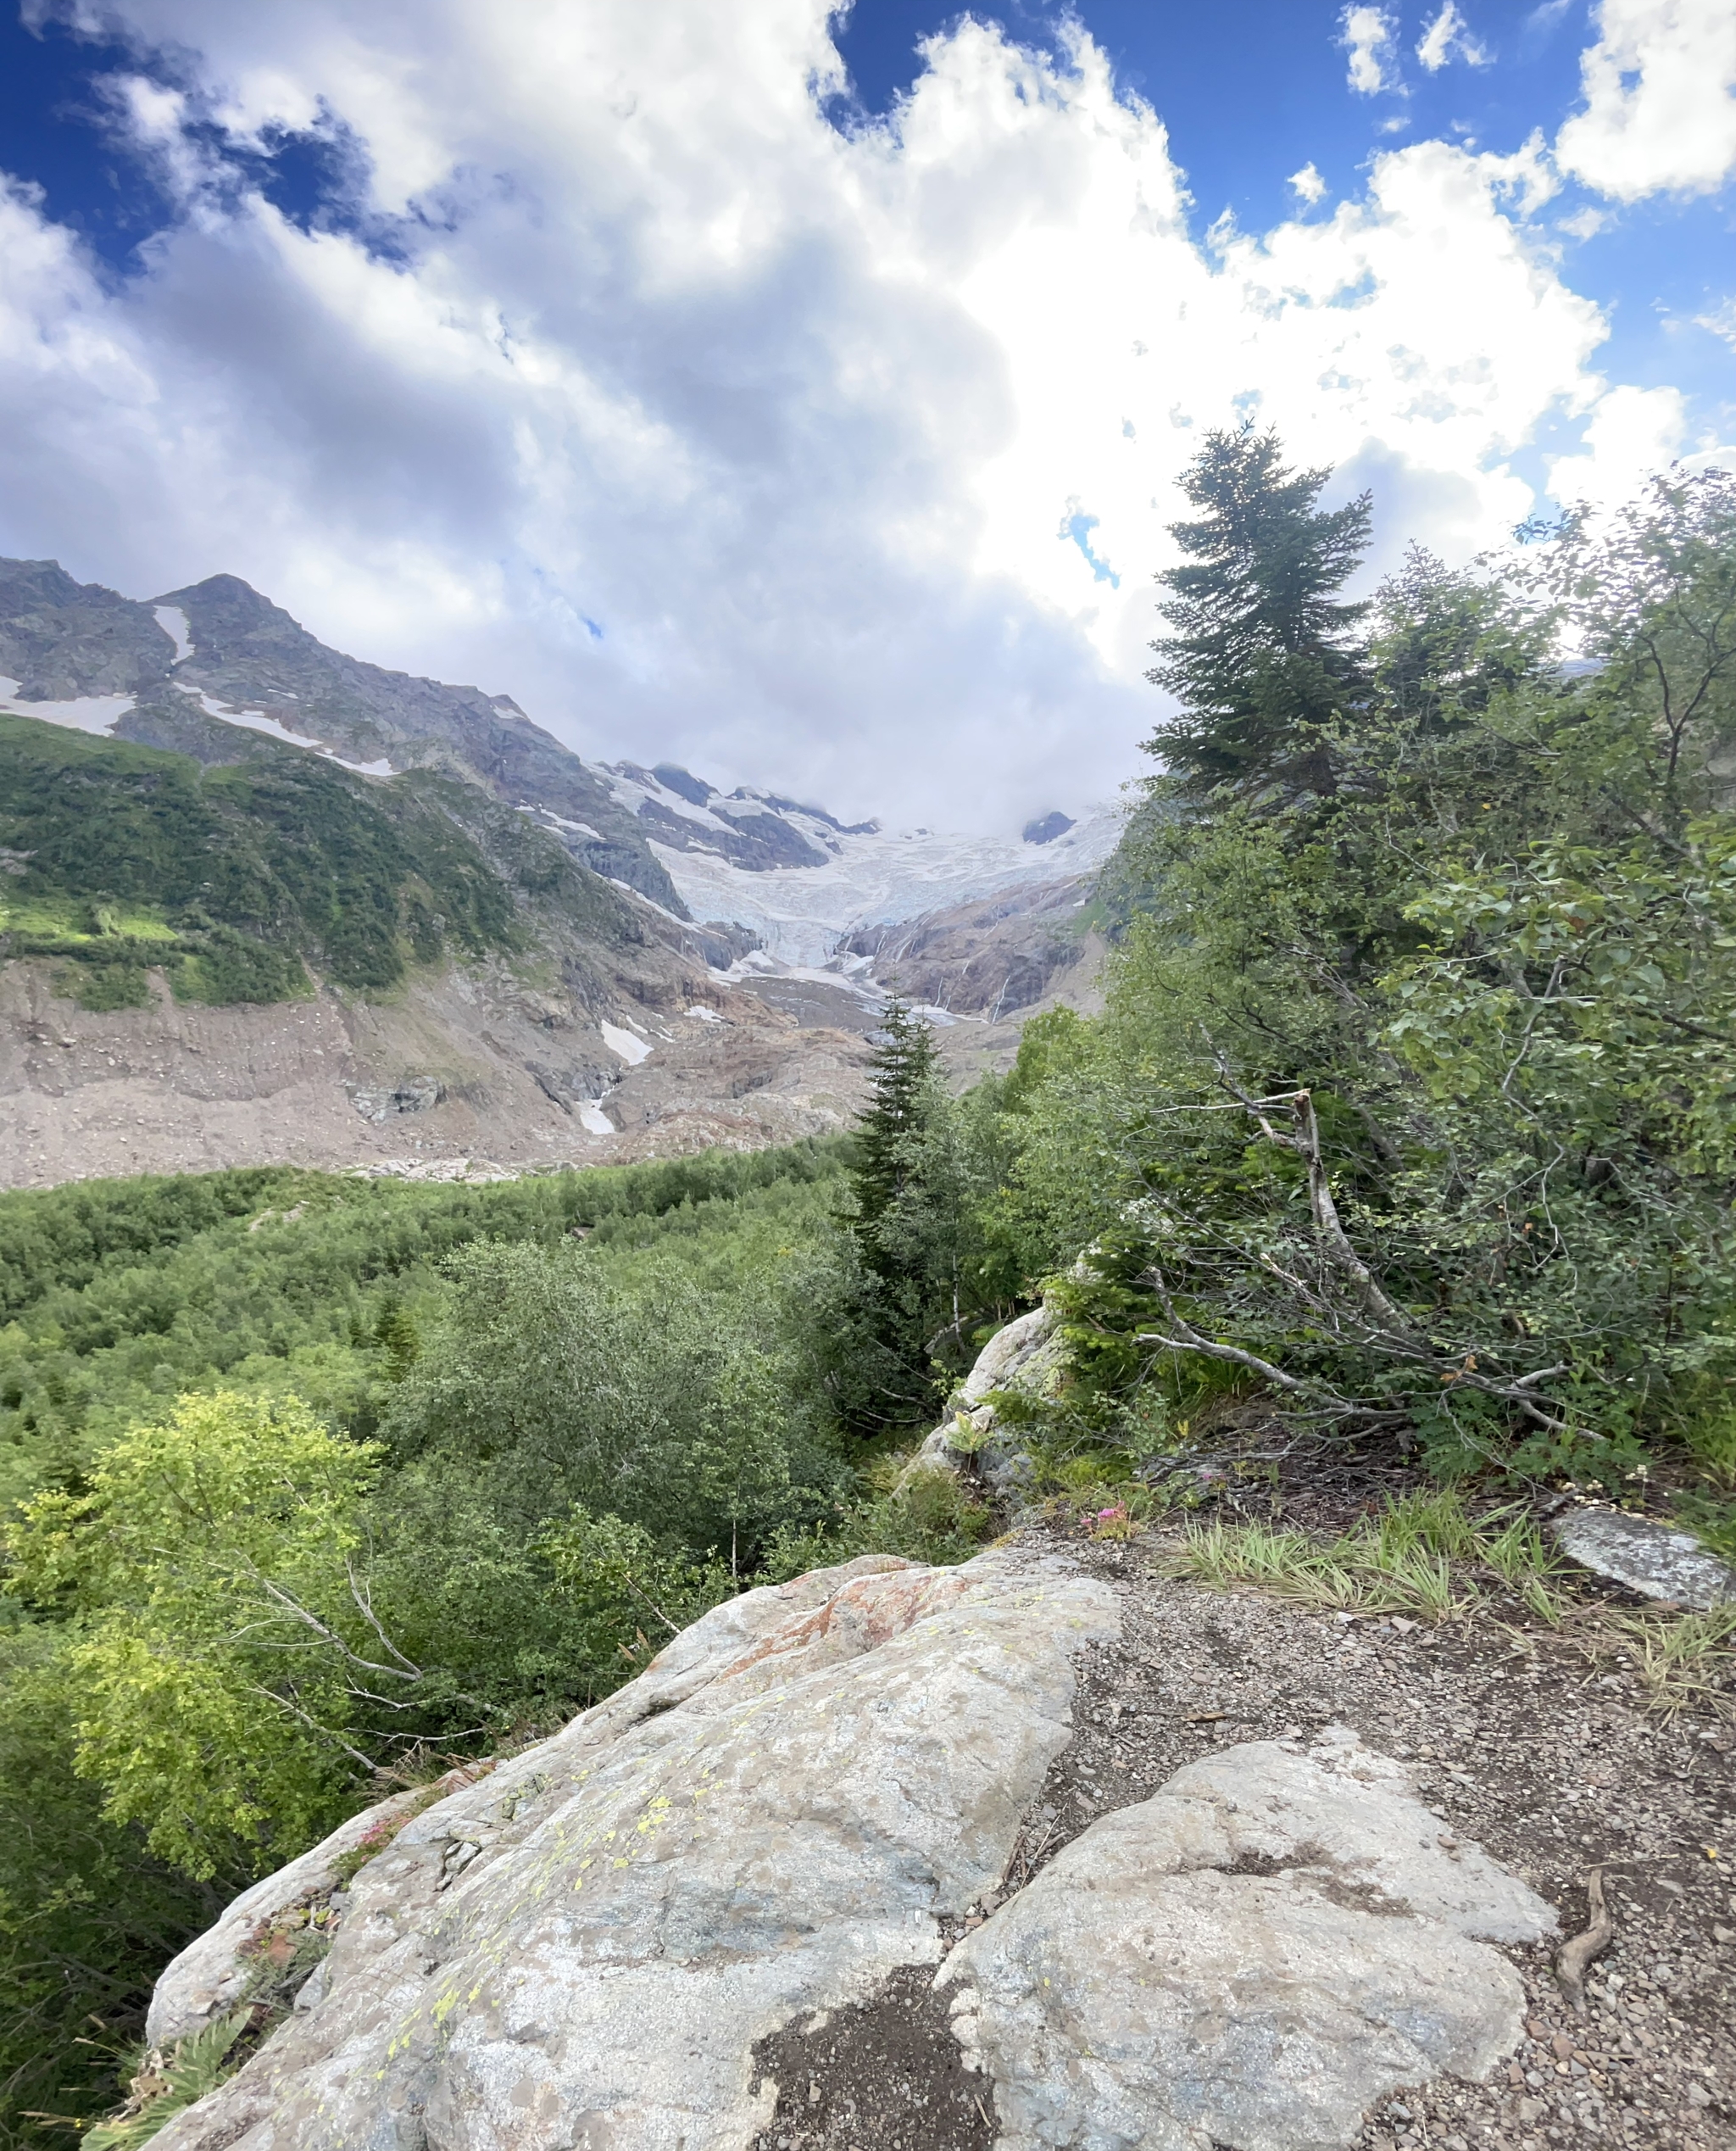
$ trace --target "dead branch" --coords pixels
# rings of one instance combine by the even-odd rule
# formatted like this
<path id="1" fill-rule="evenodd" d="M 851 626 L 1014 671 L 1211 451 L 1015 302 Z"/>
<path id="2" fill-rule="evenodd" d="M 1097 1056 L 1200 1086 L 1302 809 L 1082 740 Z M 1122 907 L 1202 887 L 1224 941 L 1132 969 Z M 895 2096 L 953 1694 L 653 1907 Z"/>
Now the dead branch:
<path id="1" fill-rule="evenodd" d="M 1565 1942 L 1555 1960 L 1557 1980 L 1577 2014 L 1585 2014 L 1587 2007 L 1583 1987 L 1584 1975 L 1593 1962 L 1609 1947 L 1616 1933 L 1604 1892 L 1601 1867 L 1594 1867 L 1588 1872 L 1586 1887 L 1590 1924 L 1584 1931 Z"/>
<path id="2" fill-rule="evenodd" d="M 346 1555 L 346 1573 L 353 1601 L 384 1647 L 409 1675 L 420 1680 L 423 1674 L 392 1641 L 375 1613 L 371 1602 L 371 1589 L 366 1580 L 358 1580 L 351 1558 Z"/>
<path id="3" fill-rule="evenodd" d="M 287 1613 L 306 1625 L 314 1634 L 348 1663 L 366 1672 L 407 1681 L 420 1680 L 423 1676 L 420 1670 L 370 1662 L 352 1649 L 343 1638 L 291 1593 L 262 1574 L 251 1562 L 245 1565 L 257 1585 Z"/>

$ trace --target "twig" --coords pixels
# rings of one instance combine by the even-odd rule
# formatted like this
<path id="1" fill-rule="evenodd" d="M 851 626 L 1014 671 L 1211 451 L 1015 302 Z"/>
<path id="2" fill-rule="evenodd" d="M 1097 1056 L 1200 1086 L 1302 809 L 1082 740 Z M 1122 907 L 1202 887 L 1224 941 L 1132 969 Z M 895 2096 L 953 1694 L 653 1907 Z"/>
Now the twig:
<path id="1" fill-rule="evenodd" d="M 1615 1935 L 1614 1925 L 1606 1905 L 1601 1866 L 1589 1870 L 1586 1885 L 1590 1924 L 1584 1931 L 1566 1942 L 1557 1954 L 1555 1968 L 1557 1980 L 1577 2014 L 1585 2014 L 1587 2007 L 1583 1987 L 1583 1976 L 1592 1963 L 1608 1948 Z"/>

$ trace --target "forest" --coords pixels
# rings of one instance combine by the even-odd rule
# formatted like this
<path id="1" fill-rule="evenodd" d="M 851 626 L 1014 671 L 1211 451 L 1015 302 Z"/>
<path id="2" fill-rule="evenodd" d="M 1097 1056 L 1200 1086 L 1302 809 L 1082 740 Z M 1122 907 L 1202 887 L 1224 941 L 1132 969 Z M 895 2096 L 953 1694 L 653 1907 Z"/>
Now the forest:
<path id="1" fill-rule="evenodd" d="M 1675 1515 L 1736 1552 L 1736 1296 L 1732 1208 L 1736 1078 L 1736 482 L 1672 470 L 1619 514 L 1572 513 L 1463 570 L 1413 549 L 1366 600 L 1346 597 L 1370 546 L 1370 501 L 1322 508 L 1330 472 L 1288 469 L 1276 437 L 1249 428 L 1210 436 L 1188 474 L 1152 674 L 1174 702 L 1099 901 L 1113 939 L 1104 1015 L 1036 1017 L 1010 1072 L 949 1096 L 923 1023 L 890 1009 L 861 1125 L 841 1141 L 469 1187 L 418 1187 L 285 1169 L 78 1185 L 0 1199 L 0 1490 L 7 1513 L 0 1755 L 0 2035 L 9 2145 L 47 2145 L 115 2104 L 155 1971 L 236 1891 L 387 1790 L 531 1740 L 620 1683 L 698 1611 L 743 1588 L 866 1550 L 956 1561 L 1006 1525 L 968 1477 L 901 1468 L 993 1330 L 1045 1295 L 1062 1315 L 1070 1371 L 1059 1395 L 1022 1407 L 1038 1503 L 1112 1497 L 1134 1519 L 1210 1503 L 1338 1451 L 1389 1454 L 1426 1482 L 1513 1496 L 1569 1485 Z"/>

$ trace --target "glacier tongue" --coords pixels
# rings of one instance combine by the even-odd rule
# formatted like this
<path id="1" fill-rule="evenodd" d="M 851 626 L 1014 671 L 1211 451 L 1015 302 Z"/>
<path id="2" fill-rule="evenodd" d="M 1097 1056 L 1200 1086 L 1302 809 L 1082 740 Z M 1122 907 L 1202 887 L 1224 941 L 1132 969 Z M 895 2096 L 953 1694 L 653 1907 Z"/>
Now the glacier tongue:
<path id="1" fill-rule="evenodd" d="M 860 927 L 902 921 L 947 906 L 1088 873 L 1106 861 L 1120 837 L 1123 817 L 1119 807 L 1094 811 L 1060 838 L 1040 846 L 1014 837 L 958 835 L 928 831 L 827 833 L 827 863 L 810 867 L 743 868 L 715 851 L 674 849 L 653 839 L 651 847 L 696 918 L 737 922 L 758 933 L 767 953 L 791 965 L 826 966 L 842 937 Z"/>

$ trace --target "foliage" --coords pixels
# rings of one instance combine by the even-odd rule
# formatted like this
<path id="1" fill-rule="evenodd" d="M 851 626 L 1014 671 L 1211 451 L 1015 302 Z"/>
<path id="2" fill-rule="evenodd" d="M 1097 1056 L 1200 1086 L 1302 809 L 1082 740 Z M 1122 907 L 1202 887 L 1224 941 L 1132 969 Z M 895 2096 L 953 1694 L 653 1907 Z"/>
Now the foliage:
<path id="1" fill-rule="evenodd" d="M 126 2104 L 120 2115 L 92 2128 L 83 2139 L 97 2151 L 138 2151 L 179 2113 L 198 2102 L 232 2072 L 231 2051 L 249 2022 L 249 2012 L 243 2010 L 218 2020 L 176 2042 L 167 2054 L 153 2050 L 146 2054 L 131 2081 Z"/>
<path id="2" fill-rule="evenodd" d="M 913 1467 L 910 1454 L 893 1450 L 869 1469 L 863 1493 L 805 1528 L 786 1527 L 772 1536 L 762 1569 L 765 1581 L 781 1580 L 868 1555 L 895 1555 L 922 1563 L 949 1563 L 965 1560 L 979 1550 L 995 1529 L 993 1513 L 954 1471 L 943 1468 Z"/>
<path id="3" fill-rule="evenodd" d="M 969 1366 L 971 1329 L 982 1305 L 976 1209 L 990 1183 L 994 1159 L 985 1152 L 986 1126 L 949 1099 L 928 1024 L 896 1000 L 888 1007 L 872 1060 L 870 1097 L 860 1117 L 850 1173 L 849 1250 L 833 1267 L 829 1322 L 855 1373 L 844 1415 L 860 1425 L 908 1423 L 932 1412 L 936 1379 Z"/>
<path id="4" fill-rule="evenodd" d="M 827 1495 L 837 1474 L 783 1359 L 740 1308 L 697 1301 L 679 1269 L 665 1262 L 643 1273 L 631 1294 L 612 1288 L 588 1249 L 478 1242 L 459 1251 L 449 1263 L 453 1294 L 394 1397 L 381 1428 L 396 1461 L 425 1460 L 445 1476 L 487 1480 L 489 1504 L 509 1527 L 530 1531 L 541 1519 L 592 1508 L 698 1547 L 749 1548 L 790 1513 Z"/>
<path id="5" fill-rule="evenodd" d="M 140 2021 L 155 1974 L 189 1936 L 215 1918 L 230 1891 L 187 1879 L 147 1851 L 141 1831 L 104 1819 L 98 1787 L 75 1775 L 59 1636 L 53 1628 L 30 1625 L 0 1631 L 0 1805 L 10 1824 L 0 1837 L 0 2143 L 13 2145 L 21 2114 L 86 2114 L 113 2103 L 114 2048 L 127 2027 Z"/>
<path id="6" fill-rule="evenodd" d="M 103 1785 L 109 1818 L 143 1827 L 148 1848 L 197 1878 L 248 1869 L 320 1836 L 341 1814 L 346 1761 L 364 1760 L 345 1736 L 358 1704 L 377 1687 L 391 1699 L 420 1676 L 381 1631 L 355 1564 L 363 1544 L 359 1510 L 376 1477 L 380 1450 L 337 1437 L 301 1405 L 222 1393 L 183 1399 L 166 1424 L 134 1429 L 96 1461 L 86 1491 L 44 1493 L 26 1508 L 11 1535 L 14 1591 L 72 1624 L 64 1669 L 76 1712 L 76 1769 Z"/>
<path id="7" fill-rule="evenodd" d="M 1181 779 L 1152 781 L 1170 811 L 1140 833 L 1148 902 L 1115 966 L 1109 1011 L 1015 1087 L 1021 1146 L 990 1221 L 1012 1267 L 1032 1277 L 1091 1247 L 1068 1308 L 1081 1368 L 1110 1390 L 1134 1380 L 1155 1355 L 1178 1413 L 1205 1377 L 1274 1398 L 1296 1424 L 1359 1424 L 1423 1442 L 1438 1468 L 1576 1475 L 1619 1490 L 1659 1440 L 1689 1440 L 1736 1369 L 1729 1184 L 1736 1074 L 1736 840 L 1722 798 L 1730 722 L 1736 487 L 1719 476 L 1666 482 L 1602 538 L 1575 524 L 1505 579 L 1480 570 L 1456 577 L 1416 555 L 1379 596 L 1364 703 L 1318 733 L 1333 781 L 1301 796 L 1237 781 L 1200 798 Z M 1538 654 L 1565 626 L 1597 651 L 1600 670 L 1563 676 Z"/>
<path id="8" fill-rule="evenodd" d="M 424 1186 L 277 1167 L 72 1185 L 0 1196 L 0 1502 L 25 1496 L 47 1480 L 75 1481 L 94 1452 L 136 1419 L 160 1415 L 182 1391 L 219 1385 L 264 1394 L 296 1393 L 360 1437 L 374 1432 L 412 1329 L 445 1290 L 440 1268 L 448 1253 L 479 1235 L 552 1245 L 580 1230 L 597 1255 L 628 1268 L 661 1248 L 711 1289 L 793 1268 L 826 1230 L 826 1210 L 843 1153 L 838 1142 L 807 1142 L 773 1153 L 727 1153 L 482 1185 Z"/>

